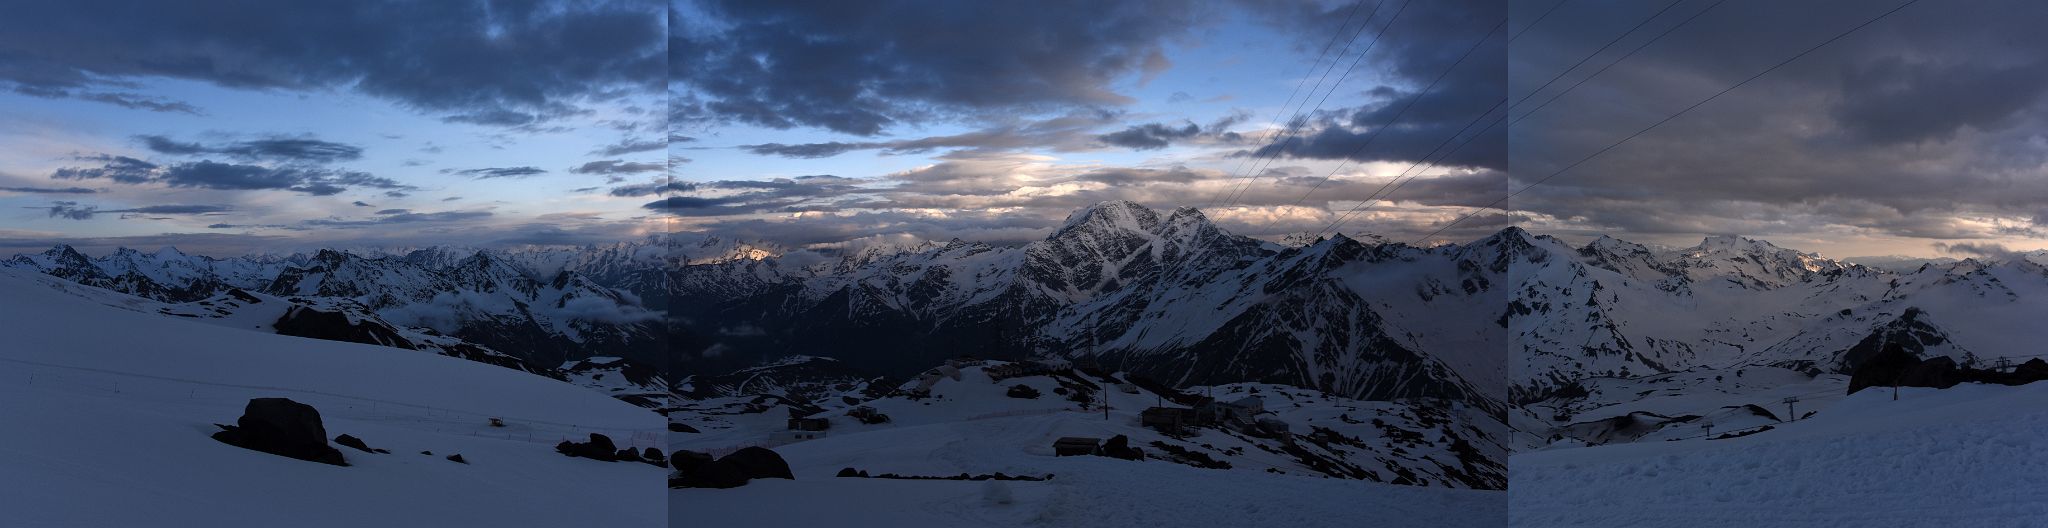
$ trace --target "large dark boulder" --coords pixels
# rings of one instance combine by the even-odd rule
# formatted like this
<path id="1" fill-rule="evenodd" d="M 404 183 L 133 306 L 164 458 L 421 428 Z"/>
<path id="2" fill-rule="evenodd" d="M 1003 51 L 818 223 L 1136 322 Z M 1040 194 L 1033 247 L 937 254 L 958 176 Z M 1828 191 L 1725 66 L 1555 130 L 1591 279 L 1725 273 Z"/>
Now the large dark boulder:
<path id="1" fill-rule="evenodd" d="M 719 462 L 733 463 L 750 479 L 767 478 L 794 479 L 793 475 L 786 461 L 778 454 L 772 450 L 760 447 L 747 447 L 721 458 Z"/>
<path id="2" fill-rule="evenodd" d="M 739 466 L 724 459 L 700 464 L 690 470 L 679 472 L 671 482 L 671 487 L 690 488 L 709 488 L 722 489 L 742 486 L 749 480 L 744 470 Z"/>
<path id="3" fill-rule="evenodd" d="M 1104 443 L 1101 449 L 1102 456 L 1127 460 L 1140 460 L 1144 458 L 1142 450 L 1129 446 L 1129 439 L 1124 435 L 1116 435 Z"/>
<path id="4" fill-rule="evenodd" d="M 334 438 L 334 443 L 344 446 L 353 448 L 368 453 L 375 453 L 373 449 L 367 446 L 365 442 L 358 438 L 348 434 L 343 434 Z"/>
<path id="5" fill-rule="evenodd" d="M 744 485 L 748 480 L 767 478 L 794 479 L 786 462 L 774 451 L 759 447 L 748 447 L 716 460 L 708 460 L 708 455 L 687 451 L 679 451 L 672 460 L 677 471 L 671 481 L 671 487 L 692 488 L 729 488 Z"/>
<path id="6" fill-rule="evenodd" d="M 2020 383 L 2028 383 L 2034 381 L 2048 380 L 2048 362 L 2040 358 L 2034 358 L 2016 367 L 2013 373 Z"/>
<path id="7" fill-rule="evenodd" d="M 713 458 L 709 454 L 685 450 L 679 450 L 675 452 L 671 458 L 671 464 L 678 472 L 686 473 L 701 465 L 713 461 Z"/>
<path id="8" fill-rule="evenodd" d="M 219 425 L 223 430 L 212 435 L 214 439 L 231 445 L 297 459 L 343 466 L 348 465 L 341 452 L 329 445 L 323 423 L 317 410 L 308 405 L 284 398 L 256 398 L 249 401 L 236 426 Z"/>
<path id="9" fill-rule="evenodd" d="M 556 446 L 557 451 L 567 456 L 586 458 L 603 461 L 619 461 L 619 450 L 610 438 L 605 435 L 597 433 L 590 433 L 588 442 L 563 441 Z"/>
<path id="10" fill-rule="evenodd" d="M 1899 343 L 1890 343 L 1882 347 L 1881 351 L 1864 358 L 1852 372 L 1848 393 L 1853 394 L 1866 387 L 1893 386 L 1901 380 L 1905 372 L 1919 364 L 1920 360 L 1916 355 L 1906 350 Z"/>
<path id="11" fill-rule="evenodd" d="M 1952 387 L 1966 380 L 1966 376 L 1958 370 L 1958 366 L 1953 359 L 1945 356 L 1938 356 L 1924 360 L 1917 364 L 1904 370 L 1901 375 L 1899 385 L 1914 387 L 1928 387 L 1944 389 Z"/>

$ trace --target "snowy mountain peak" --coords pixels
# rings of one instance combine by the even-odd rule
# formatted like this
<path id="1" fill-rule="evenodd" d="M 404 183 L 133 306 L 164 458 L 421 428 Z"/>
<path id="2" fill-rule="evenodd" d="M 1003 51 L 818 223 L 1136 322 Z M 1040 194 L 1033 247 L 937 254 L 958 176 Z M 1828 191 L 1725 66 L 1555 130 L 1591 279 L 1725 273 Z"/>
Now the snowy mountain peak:
<path id="1" fill-rule="evenodd" d="M 1150 233 L 1156 231 L 1160 221 L 1156 212 L 1132 201 L 1124 200 L 1112 200 L 1098 203 L 1070 214 L 1061 227 L 1055 231 L 1052 237 L 1057 238 L 1073 230 L 1086 228 L 1097 229 L 1109 229 Z"/>
<path id="2" fill-rule="evenodd" d="M 1680 251 L 1668 263 L 1672 271 L 1696 281 L 1713 280 L 1726 280 L 1751 288 L 1772 289 L 1803 281 L 1817 274 L 1842 270 L 1849 267 L 1838 261 L 1824 258 L 1818 255 L 1779 247 L 1769 242 L 1737 236 L 1708 236 L 1700 245 Z"/>

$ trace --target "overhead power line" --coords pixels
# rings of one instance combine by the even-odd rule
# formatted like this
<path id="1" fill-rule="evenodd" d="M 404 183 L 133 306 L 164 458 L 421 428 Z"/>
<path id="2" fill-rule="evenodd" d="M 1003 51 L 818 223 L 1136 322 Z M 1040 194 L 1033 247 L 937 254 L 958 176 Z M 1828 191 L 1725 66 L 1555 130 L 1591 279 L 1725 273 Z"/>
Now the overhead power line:
<path id="1" fill-rule="evenodd" d="M 1683 2 L 1683 0 L 1674 0 L 1662 8 L 1643 19 L 1633 26 L 1627 31 L 1613 38 L 1569 67 L 1561 71 L 1540 86 L 1518 99 L 1511 107 L 1518 107 L 1535 95 L 1546 89 L 1559 80 L 1609 48 L 1627 37 L 1674 7 Z"/>
<path id="2" fill-rule="evenodd" d="M 1728 0 L 1717 0 L 1712 4 L 1670 27 L 1632 49 L 1614 61 L 1609 63 L 1587 76 L 1580 79 L 1565 89 L 1554 94 L 1535 107 L 1510 121 L 1510 126 L 1529 117 L 1575 89 L 1627 59 L 1681 27 L 1685 26 L 1702 15 L 1716 8 Z"/>
<path id="3" fill-rule="evenodd" d="M 1364 4 L 1364 0 L 1360 0 L 1353 4 L 1353 8 L 1311 65 L 1310 70 L 1299 80 L 1287 99 L 1273 118 L 1277 120 L 1288 115 L 1288 108 L 1295 106 L 1294 99 L 1309 77 L 1322 67 L 1323 58 L 1329 55 L 1330 51 L 1349 25 L 1350 21 Z M 1317 80 L 1316 87 L 1311 89 L 1310 93 L 1302 98 L 1302 105 L 1319 90 L 1323 82 L 1334 69 L 1362 33 L 1369 27 L 1372 18 L 1387 0 L 1380 0 L 1347 42 L 1343 50 L 1338 52 L 1337 57 Z M 1235 185 L 1239 172 L 1243 169 L 1248 158 L 1241 158 L 1237 167 L 1232 170 L 1232 185 Z M 1263 142 L 1270 142 L 1272 138 L 1278 136 L 1280 132 L 1276 130 L 1268 134 Z M 1213 200 L 1210 205 L 1217 203 Z"/>
<path id="4" fill-rule="evenodd" d="M 1349 161 L 1360 154 L 1386 129 L 1397 123 L 1402 116 L 1418 102 L 1429 94 L 1432 89 L 1468 58 L 1486 41 L 1496 32 L 1501 31 L 1507 19 L 1503 19 L 1478 39 L 1459 58 L 1441 73 L 1427 86 L 1413 97 L 1384 124 L 1373 129 L 1358 147 L 1344 157 L 1342 161 L 1293 203 L 1299 205 L 1326 183 Z"/>
<path id="5" fill-rule="evenodd" d="M 1286 126 L 1287 136 L 1270 156 L 1255 154 L 1253 158 L 1264 158 L 1263 162 L 1258 163 L 1253 169 L 1244 175 L 1242 184 L 1230 196 L 1222 207 L 1234 206 L 1242 196 L 1261 175 L 1264 168 L 1284 150 L 1296 137 L 1294 133 L 1300 128 L 1299 123 L 1302 117 L 1318 111 L 1327 100 L 1351 73 L 1370 53 L 1387 31 L 1412 2 L 1404 1 L 1396 11 L 1372 38 L 1365 49 L 1356 57 L 1337 81 L 1318 103 L 1315 108 L 1306 113 L 1297 111 Z M 1331 70 L 1336 66 L 1333 62 Z"/>
<path id="6" fill-rule="evenodd" d="M 1514 33 L 1509 39 L 1510 43 L 1529 31 L 1555 11 L 1570 0 L 1560 0 L 1546 10 L 1533 21 L 1527 25 L 1520 31 Z"/>

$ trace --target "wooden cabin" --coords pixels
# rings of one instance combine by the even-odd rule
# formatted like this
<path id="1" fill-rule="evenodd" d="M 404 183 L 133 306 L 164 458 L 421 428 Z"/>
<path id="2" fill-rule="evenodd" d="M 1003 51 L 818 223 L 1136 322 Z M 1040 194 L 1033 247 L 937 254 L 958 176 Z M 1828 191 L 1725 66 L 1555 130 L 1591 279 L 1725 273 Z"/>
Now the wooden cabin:
<path id="1" fill-rule="evenodd" d="M 1061 437 L 1054 443 L 1054 447 L 1056 456 L 1084 456 L 1093 455 L 1099 450 L 1100 440 L 1095 438 L 1081 437 Z"/>

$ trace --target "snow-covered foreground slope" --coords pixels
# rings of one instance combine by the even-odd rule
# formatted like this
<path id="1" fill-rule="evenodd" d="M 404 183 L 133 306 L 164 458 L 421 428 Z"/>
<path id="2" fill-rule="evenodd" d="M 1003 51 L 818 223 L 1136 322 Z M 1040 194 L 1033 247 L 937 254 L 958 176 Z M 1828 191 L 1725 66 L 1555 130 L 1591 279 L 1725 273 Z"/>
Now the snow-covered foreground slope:
<path id="1" fill-rule="evenodd" d="M 119 309 L 59 290 L 85 287 L 33 273 L 0 269 L 0 321 L 9 337 L 0 350 L 0 419 L 8 438 L 0 444 L 0 526 L 211 526 L 229 524 L 288 526 L 663 526 L 662 470 L 644 464 L 606 463 L 560 456 L 552 444 L 597 431 L 642 447 L 657 445 L 663 426 L 656 414 L 573 385 L 513 370 L 410 350 L 277 336 Z M 351 467 L 327 466 L 229 446 L 208 438 L 217 423 L 234 423 L 250 397 L 286 397 L 318 408 L 330 435 L 351 434 L 392 454 L 371 454 L 343 448 Z M 507 427 L 489 427 L 490 417 L 502 418 Z M 443 459 L 459 452 L 468 465 Z"/>
<path id="2" fill-rule="evenodd" d="M 2041 477 L 2048 474 L 2048 456 L 2039 445 L 2048 434 L 2048 382 L 2015 387 L 1967 384 L 1944 390 L 1906 387 L 1895 402 L 1890 390 L 1861 391 L 1825 408 L 1806 419 L 1777 425 L 1773 430 L 1744 437 L 1709 441 L 1650 442 L 1543 451 L 1514 456 L 1511 463 L 1510 524 L 1519 527 L 1606 526 L 1661 527 L 1757 526 L 1913 526 L 2034 527 L 2048 521 L 2048 498 L 2042 497 Z"/>
<path id="3" fill-rule="evenodd" d="M 992 381 L 987 371 L 1007 363 L 959 368 L 959 379 L 939 377 L 926 397 L 862 397 L 868 386 L 851 384 L 835 395 L 812 394 L 813 415 L 832 421 L 824 438 L 790 442 L 782 433 L 791 403 L 781 395 L 727 396 L 682 402 L 671 418 L 702 432 L 671 434 L 672 448 L 723 454 L 744 445 L 771 445 L 790 465 L 796 481 L 757 481 L 728 490 L 679 489 L 671 497 L 671 517 L 678 526 L 1292 526 L 1501 526 L 1505 521 L 1503 492 L 1460 488 L 1501 486 L 1502 423 L 1469 407 L 1436 408 L 1421 402 L 1368 402 L 1270 384 L 1236 384 L 1206 389 L 1225 401 L 1256 395 L 1265 401 L 1261 418 L 1283 422 L 1289 433 L 1270 435 L 1204 427 L 1181 439 L 1139 426 L 1138 411 L 1172 399 L 1139 387 L 1125 393 L 1106 379 L 1087 373 L 1028 375 Z M 984 499 L 985 482 L 835 477 L 844 468 L 904 475 L 937 476 L 994 474 L 1056 477 L 1044 482 L 1005 481 L 1014 503 L 997 505 Z M 1092 456 L 1056 457 L 1051 444 L 1060 437 L 1109 438 L 1122 434 L 1148 458 L 1132 461 Z M 1077 400 L 1094 401 L 1106 392 L 1112 410 L 1082 410 L 1068 397 L 1089 384 L 1102 387 Z M 863 406 L 891 417 L 889 423 L 861 424 L 846 413 Z M 1228 465 L 1203 469 L 1175 456 L 1175 450 Z M 1005 394 L 1019 384 L 1039 390 L 1039 398 L 1012 398 Z"/>
<path id="4" fill-rule="evenodd" d="M 984 482 L 832 478 L 799 474 L 797 480 L 764 480 L 727 490 L 675 489 L 670 512 L 673 526 L 823 526 L 868 527 L 920 526 L 1199 527 L 1282 526 L 1295 528 L 1381 526 L 1498 527 L 1507 523 L 1503 492 L 1387 485 L 1360 481 L 1216 472 L 1163 463 L 1142 464 L 1097 457 L 1046 458 L 1058 478 L 1047 482 L 1006 482 L 1011 504 L 989 502 Z"/>

